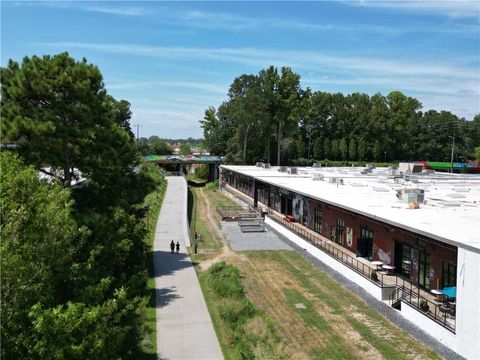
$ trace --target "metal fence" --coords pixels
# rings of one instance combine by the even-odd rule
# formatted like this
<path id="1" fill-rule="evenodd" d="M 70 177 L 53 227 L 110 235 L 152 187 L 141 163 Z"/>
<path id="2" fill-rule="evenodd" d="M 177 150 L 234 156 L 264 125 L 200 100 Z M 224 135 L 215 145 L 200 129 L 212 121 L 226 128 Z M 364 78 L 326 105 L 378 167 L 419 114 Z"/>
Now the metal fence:
<path id="1" fill-rule="evenodd" d="M 394 286 L 394 284 L 387 284 L 386 280 L 388 275 L 386 275 L 380 272 L 360 261 L 347 252 L 342 250 L 308 231 L 302 228 L 295 223 L 287 221 L 281 216 L 270 212 L 268 215 L 271 219 L 282 225 L 306 240 L 311 244 L 328 254 L 375 284 L 381 287 L 388 286 Z"/>
<path id="2" fill-rule="evenodd" d="M 390 300 L 392 305 L 397 301 L 401 300 L 409 304 L 425 315 L 454 333 L 455 333 L 455 326 L 456 322 L 455 311 L 455 306 L 446 301 L 435 302 L 421 295 L 419 288 L 411 283 L 397 276 L 396 283 L 396 290 L 391 295 Z"/>

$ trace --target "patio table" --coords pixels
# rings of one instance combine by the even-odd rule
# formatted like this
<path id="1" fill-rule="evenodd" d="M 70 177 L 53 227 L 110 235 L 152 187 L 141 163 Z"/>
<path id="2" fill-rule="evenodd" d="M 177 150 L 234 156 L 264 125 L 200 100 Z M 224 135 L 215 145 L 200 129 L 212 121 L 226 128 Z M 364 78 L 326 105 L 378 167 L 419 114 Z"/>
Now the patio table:
<path id="1" fill-rule="evenodd" d="M 382 265 L 382 267 L 386 272 L 388 274 L 395 269 L 395 266 L 389 265 Z"/>
<path id="2" fill-rule="evenodd" d="M 383 264 L 383 262 L 381 261 L 372 261 L 371 264 L 377 267 L 375 268 L 378 270 L 380 270 L 380 269 Z"/>

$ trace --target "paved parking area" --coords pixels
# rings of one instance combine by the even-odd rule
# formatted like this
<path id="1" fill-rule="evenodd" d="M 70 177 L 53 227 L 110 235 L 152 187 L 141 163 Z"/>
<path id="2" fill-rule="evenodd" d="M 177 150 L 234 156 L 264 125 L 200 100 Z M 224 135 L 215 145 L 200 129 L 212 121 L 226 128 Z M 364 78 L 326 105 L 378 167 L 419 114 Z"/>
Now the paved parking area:
<path id="1" fill-rule="evenodd" d="M 266 225 L 266 232 L 250 233 L 242 233 L 240 227 L 237 222 L 221 222 L 222 229 L 233 251 L 262 250 L 293 250 L 279 235 Z"/>

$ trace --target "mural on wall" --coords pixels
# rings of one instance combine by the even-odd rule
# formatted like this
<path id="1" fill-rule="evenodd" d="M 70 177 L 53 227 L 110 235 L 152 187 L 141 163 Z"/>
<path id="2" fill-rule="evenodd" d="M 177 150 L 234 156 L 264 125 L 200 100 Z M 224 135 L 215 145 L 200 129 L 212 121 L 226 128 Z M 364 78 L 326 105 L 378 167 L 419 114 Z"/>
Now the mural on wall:
<path id="1" fill-rule="evenodd" d="M 311 221 L 309 213 L 309 210 L 307 200 L 304 196 L 296 194 L 295 194 L 292 201 L 293 211 L 293 215 L 296 220 L 302 222 L 300 223 L 305 223 L 305 221 Z"/>
<path id="2" fill-rule="evenodd" d="M 348 247 L 352 247 L 353 243 L 353 229 L 348 227 L 346 229 L 346 242 L 348 246 Z"/>
<path id="3" fill-rule="evenodd" d="M 381 261 L 385 264 L 391 264 L 391 253 L 389 252 L 384 251 L 384 250 L 379 248 L 378 251 L 378 257 L 380 261 Z"/>

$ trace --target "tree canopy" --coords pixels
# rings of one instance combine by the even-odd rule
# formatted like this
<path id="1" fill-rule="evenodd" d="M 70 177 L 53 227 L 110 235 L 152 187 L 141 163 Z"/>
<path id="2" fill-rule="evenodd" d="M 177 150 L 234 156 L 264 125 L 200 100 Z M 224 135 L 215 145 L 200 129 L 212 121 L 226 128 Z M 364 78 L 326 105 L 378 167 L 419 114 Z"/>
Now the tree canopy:
<path id="1" fill-rule="evenodd" d="M 16 156 L 4 150 L 1 154 L 1 186 L 2 314 L 1 330 L 2 338 L 1 357 L 7 359 L 73 359 L 136 358 L 141 339 L 140 314 L 146 300 L 145 252 L 144 239 L 146 233 L 144 199 L 162 180 L 155 169 L 140 163 L 140 156 L 131 132 L 129 103 L 125 100 L 117 101 L 106 93 L 100 71 L 84 59 L 79 62 L 65 53 L 53 56 L 25 58 L 21 65 L 11 61 L 2 70 L 2 130 L 7 138 L 19 145 Z M 87 180 L 80 186 L 71 186 L 78 169 Z M 51 173 L 47 180 L 40 180 L 40 171 Z M 63 169 L 60 173 L 45 170 L 45 167 Z"/>
<path id="2" fill-rule="evenodd" d="M 272 66 L 255 75 L 243 74 L 234 79 L 228 93 L 228 99 L 217 108 L 211 107 L 206 109 L 204 118 L 201 122 L 207 147 L 211 148 L 213 154 L 226 155 L 229 162 L 250 164 L 261 161 L 283 164 L 294 163 L 303 158 L 314 160 L 406 161 L 412 160 L 449 161 L 452 138 L 455 134 L 455 162 L 474 158 L 474 148 L 480 144 L 480 114 L 472 120 L 461 118 L 447 111 L 430 110 L 422 112 L 422 104 L 416 99 L 397 91 L 384 95 L 377 93 L 371 96 L 363 93 L 342 94 L 318 91 L 312 92 L 309 88 L 303 89 L 300 84 L 300 76 L 285 66 L 279 70 Z"/>

